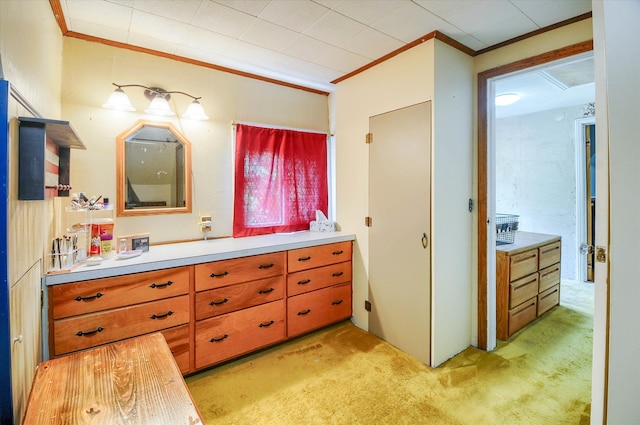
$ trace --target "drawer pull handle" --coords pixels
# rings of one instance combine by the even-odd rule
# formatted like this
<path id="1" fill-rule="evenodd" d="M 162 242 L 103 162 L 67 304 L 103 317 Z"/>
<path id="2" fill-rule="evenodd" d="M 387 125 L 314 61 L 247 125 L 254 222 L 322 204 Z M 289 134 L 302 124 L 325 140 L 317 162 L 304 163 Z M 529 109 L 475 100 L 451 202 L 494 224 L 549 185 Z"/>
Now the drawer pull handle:
<path id="1" fill-rule="evenodd" d="M 339 305 L 343 303 L 343 302 L 342 298 L 341 300 L 335 301 L 332 302 L 332 305 Z"/>
<path id="2" fill-rule="evenodd" d="M 78 296 L 74 299 L 79 302 L 82 301 L 87 301 L 95 299 L 100 298 L 104 295 L 103 294 L 98 292 L 96 295 L 83 297 L 82 296 Z"/>
<path id="3" fill-rule="evenodd" d="M 333 273 L 332 276 L 334 277 L 338 277 L 343 275 L 345 273 L 341 272 L 335 272 L 337 273 Z"/>
<path id="4" fill-rule="evenodd" d="M 296 314 L 300 316 L 309 314 L 311 311 L 311 309 L 306 309 L 308 310 L 298 312 L 298 313 Z"/>
<path id="5" fill-rule="evenodd" d="M 210 277 L 212 278 L 221 277 L 225 276 L 229 274 L 228 271 L 224 271 L 224 272 L 219 274 L 213 273 L 211 273 Z"/>
<path id="6" fill-rule="evenodd" d="M 261 265 L 260 264 L 259 269 L 268 269 L 274 267 L 275 264 L 273 263 L 269 263 L 271 264 Z"/>
<path id="7" fill-rule="evenodd" d="M 210 342 L 214 343 L 215 342 L 220 342 L 228 338 L 228 334 L 224 334 L 222 337 L 218 338 L 212 338 L 211 337 Z"/>
<path id="8" fill-rule="evenodd" d="M 332 252 L 332 255 L 340 255 L 344 253 L 344 251 L 342 250 L 338 250 L 340 251 L 336 251 Z"/>
<path id="9" fill-rule="evenodd" d="M 273 287 L 266 290 L 259 290 L 258 293 L 261 294 L 266 294 L 270 293 L 274 291 Z"/>
<path id="10" fill-rule="evenodd" d="M 155 320 L 156 319 L 162 319 L 172 315 L 173 313 L 172 311 L 168 311 L 166 314 L 156 315 L 155 314 L 150 317 L 150 318 Z"/>
<path id="11" fill-rule="evenodd" d="M 217 301 L 219 302 L 213 301 L 211 301 L 210 304 L 211 306 L 220 305 L 221 305 L 229 301 L 227 298 L 225 298 L 221 301 Z"/>
<path id="12" fill-rule="evenodd" d="M 174 283 L 171 281 L 167 281 L 166 283 L 162 283 L 158 284 L 154 283 L 150 285 L 150 288 L 159 288 L 171 286 Z"/>
<path id="13" fill-rule="evenodd" d="M 103 331 L 104 329 L 103 327 L 99 327 L 94 330 L 90 331 L 85 331 L 87 332 L 81 331 L 77 332 L 76 335 L 81 337 L 82 336 L 86 336 L 95 334 Z"/>
<path id="14" fill-rule="evenodd" d="M 298 261 L 302 262 L 307 261 L 311 259 L 311 256 L 306 256 L 308 257 L 300 257 L 299 256 Z"/>
<path id="15" fill-rule="evenodd" d="M 305 279 L 307 280 L 299 281 L 296 283 L 299 285 L 305 285 L 311 282 L 311 280 L 309 279 Z"/>
<path id="16" fill-rule="evenodd" d="M 274 321 L 272 320 L 266 323 L 260 323 L 259 326 L 260 328 L 267 327 L 268 327 L 274 324 Z"/>

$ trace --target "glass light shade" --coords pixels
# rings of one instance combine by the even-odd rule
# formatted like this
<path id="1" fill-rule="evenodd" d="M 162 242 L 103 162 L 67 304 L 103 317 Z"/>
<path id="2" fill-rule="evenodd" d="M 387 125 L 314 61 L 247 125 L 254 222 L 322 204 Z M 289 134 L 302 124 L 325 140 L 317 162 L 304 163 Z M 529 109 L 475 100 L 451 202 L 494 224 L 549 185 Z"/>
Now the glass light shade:
<path id="1" fill-rule="evenodd" d="M 505 93 L 503 94 L 497 95 L 495 98 L 495 104 L 498 106 L 507 106 L 515 103 L 519 100 L 521 96 L 519 94 L 515 93 Z"/>
<path id="2" fill-rule="evenodd" d="M 107 102 L 101 106 L 105 107 L 103 108 L 122 111 L 127 111 L 131 112 L 136 110 L 131 104 L 129 99 L 125 92 L 121 88 L 117 88 L 110 96 Z"/>
<path id="3" fill-rule="evenodd" d="M 206 114 L 202 106 L 198 101 L 199 100 L 194 100 L 188 107 L 184 114 L 183 113 L 182 118 L 194 120 L 207 120 L 210 118 Z"/>
<path id="4" fill-rule="evenodd" d="M 164 97 L 160 96 L 156 96 L 152 101 L 149 106 L 145 111 L 148 114 L 163 116 L 171 116 L 175 115 L 171 109 L 167 101 Z"/>

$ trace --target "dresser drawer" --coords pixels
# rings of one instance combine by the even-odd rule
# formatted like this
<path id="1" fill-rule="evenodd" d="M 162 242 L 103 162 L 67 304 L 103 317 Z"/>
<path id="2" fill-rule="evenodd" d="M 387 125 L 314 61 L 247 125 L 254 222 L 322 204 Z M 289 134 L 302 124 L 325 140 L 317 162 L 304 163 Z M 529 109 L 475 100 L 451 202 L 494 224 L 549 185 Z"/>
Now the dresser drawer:
<path id="1" fill-rule="evenodd" d="M 561 258 L 561 242 L 559 241 L 554 243 L 543 246 L 539 248 L 539 268 L 541 269 L 560 262 Z"/>
<path id="2" fill-rule="evenodd" d="M 350 283 L 340 285 L 322 289 L 293 297 L 288 299 L 287 314 L 287 333 L 289 337 L 295 336 L 350 317 L 352 313 L 352 289 Z"/>
<path id="3" fill-rule="evenodd" d="M 352 243 L 350 241 L 298 249 L 288 251 L 287 258 L 288 272 L 290 273 L 298 271 L 351 260 Z"/>
<path id="4" fill-rule="evenodd" d="M 538 295 L 539 280 L 538 273 L 533 273 L 530 275 L 512 282 L 510 284 L 509 308 L 511 309 L 528 300 Z"/>
<path id="5" fill-rule="evenodd" d="M 249 352 L 262 347 L 284 340 L 286 335 L 285 322 L 285 300 L 281 300 L 207 319 L 196 323 L 195 353 L 196 361 L 196 368 L 202 368 Z"/>
<path id="6" fill-rule="evenodd" d="M 509 335 L 511 335 L 533 321 L 537 316 L 537 297 L 532 298 L 532 299 L 509 311 Z"/>
<path id="7" fill-rule="evenodd" d="M 54 347 L 54 355 L 58 356 L 66 353 L 83 349 L 172 327 L 184 324 L 189 322 L 189 295 L 166 299 L 108 311 L 53 321 Z"/>
<path id="8" fill-rule="evenodd" d="M 510 256 L 510 282 L 520 278 L 535 272 L 538 270 L 538 249 L 534 249 Z"/>
<path id="9" fill-rule="evenodd" d="M 560 285 L 556 285 L 543 292 L 538 295 L 538 311 L 537 315 L 539 316 L 543 314 L 555 306 L 559 304 L 560 296 Z"/>
<path id="10" fill-rule="evenodd" d="M 281 299 L 284 297 L 284 275 L 251 282 L 243 283 L 196 293 L 195 300 L 195 312 L 196 320 L 200 320 L 265 303 Z"/>
<path id="11" fill-rule="evenodd" d="M 287 276 L 287 295 L 292 296 L 334 285 L 351 281 L 352 275 L 352 262 L 345 262 L 293 273 Z"/>
<path id="12" fill-rule="evenodd" d="M 200 291 L 228 286 L 233 284 L 261 279 L 276 276 L 283 275 L 285 262 L 285 252 L 277 252 L 279 253 L 265 254 L 235 259 L 218 261 L 204 264 L 199 264 L 195 266 L 195 287 L 196 291 Z"/>
<path id="13" fill-rule="evenodd" d="M 553 286 L 560 283 L 560 265 L 559 263 L 541 270 L 540 269 L 539 276 L 540 274 L 539 288 L 539 292 L 543 292 Z"/>
<path id="14" fill-rule="evenodd" d="M 116 308 L 185 294 L 189 292 L 190 266 L 181 268 L 153 271 L 110 278 L 106 278 L 66 284 L 57 285 L 50 288 L 53 318 L 57 319 Z"/>
<path id="15" fill-rule="evenodd" d="M 183 375 L 191 371 L 190 368 L 190 355 L 189 332 L 189 325 L 185 325 L 165 330 L 161 332 L 165 338 L 170 349 L 180 370 Z"/>

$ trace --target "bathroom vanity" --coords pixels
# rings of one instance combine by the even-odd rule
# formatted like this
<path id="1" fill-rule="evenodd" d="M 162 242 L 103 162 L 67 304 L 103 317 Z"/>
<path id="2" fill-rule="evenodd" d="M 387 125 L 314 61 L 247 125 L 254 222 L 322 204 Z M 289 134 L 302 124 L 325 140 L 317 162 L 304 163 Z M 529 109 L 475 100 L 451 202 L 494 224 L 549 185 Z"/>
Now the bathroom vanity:
<path id="1" fill-rule="evenodd" d="M 133 258 L 107 260 L 96 266 L 82 266 L 70 272 L 47 275 L 44 280 L 48 311 L 44 326 L 48 328 L 48 346 L 43 351 L 53 358 L 105 344 L 155 332 L 163 334 L 182 373 L 188 374 L 274 344 L 350 317 L 352 313 L 352 243 L 355 235 L 338 232 L 327 233 L 299 232 L 241 238 L 230 238 L 152 246 L 148 252 Z"/>

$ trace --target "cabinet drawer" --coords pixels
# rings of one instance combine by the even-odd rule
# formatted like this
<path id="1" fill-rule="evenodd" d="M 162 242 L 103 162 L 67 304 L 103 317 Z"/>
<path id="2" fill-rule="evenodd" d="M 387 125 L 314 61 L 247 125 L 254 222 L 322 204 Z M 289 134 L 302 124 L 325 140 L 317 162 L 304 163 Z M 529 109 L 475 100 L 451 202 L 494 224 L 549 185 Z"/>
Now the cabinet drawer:
<path id="1" fill-rule="evenodd" d="M 351 241 L 343 242 L 298 249 L 288 251 L 287 256 L 288 272 L 290 273 L 298 271 L 322 266 L 351 260 L 352 245 Z"/>
<path id="2" fill-rule="evenodd" d="M 202 368 L 246 353 L 265 346 L 281 341 L 285 339 L 285 301 L 281 300 L 204 320 L 196 323 L 195 351 L 196 357 L 196 368 Z"/>
<path id="3" fill-rule="evenodd" d="M 555 265 L 548 267 L 544 269 L 540 270 L 539 292 L 543 292 L 553 286 L 560 283 L 560 264 L 555 264 Z"/>
<path id="4" fill-rule="evenodd" d="M 181 268 L 162 270 L 94 280 L 58 285 L 51 287 L 51 300 L 54 320 L 72 316 L 100 311 L 187 294 L 189 290 L 190 266 Z"/>
<path id="5" fill-rule="evenodd" d="M 171 298 L 108 311 L 53 321 L 54 347 L 54 355 L 56 356 L 71 352 L 172 327 L 184 324 L 189 322 L 189 295 Z"/>
<path id="6" fill-rule="evenodd" d="M 534 298 L 509 311 L 509 335 L 511 335 L 519 330 L 534 320 L 537 316 L 537 297 Z"/>
<path id="7" fill-rule="evenodd" d="M 538 295 L 538 316 L 543 314 L 555 306 L 559 304 L 560 294 L 560 285 L 556 285 L 543 292 Z"/>
<path id="8" fill-rule="evenodd" d="M 209 290 L 196 293 L 195 300 L 195 310 L 196 320 L 200 320 L 265 303 L 284 298 L 284 276 L 278 276 L 276 277 Z"/>
<path id="9" fill-rule="evenodd" d="M 561 242 L 559 241 L 554 243 L 543 246 L 539 248 L 539 268 L 541 269 L 560 262 L 561 258 Z"/>
<path id="10" fill-rule="evenodd" d="M 509 307 L 511 309 L 528 300 L 529 299 L 538 295 L 539 279 L 538 273 L 533 273 L 533 274 L 517 280 L 510 283 L 509 289 L 510 293 L 509 300 L 510 298 Z"/>
<path id="11" fill-rule="evenodd" d="M 161 332 L 163 334 L 180 370 L 183 375 L 190 372 L 190 357 L 189 334 L 189 326 L 187 325 L 177 327 L 165 330 Z"/>
<path id="12" fill-rule="evenodd" d="M 287 331 L 289 337 L 295 336 L 350 317 L 352 313 L 352 289 L 350 283 L 340 285 L 322 289 L 293 297 L 288 299 L 287 314 Z"/>
<path id="13" fill-rule="evenodd" d="M 519 254 L 512 255 L 510 258 L 510 282 L 528 275 L 537 271 L 538 269 L 538 249 L 533 249 Z"/>
<path id="14" fill-rule="evenodd" d="M 352 262 L 345 262 L 289 274 L 287 278 L 287 295 L 292 296 L 334 285 L 351 281 L 352 273 Z"/>
<path id="15" fill-rule="evenodd" d="M 276 276 L 283 275 L 284 271 L 285 257 L 285 252 L 273 253 L 227 260 L 218 261 L 204 264 L 199 264 L 195 266 L 195 290 L 199 291 L 217 288 L 227 286 L 238 283 L 251 281 Z"/>

